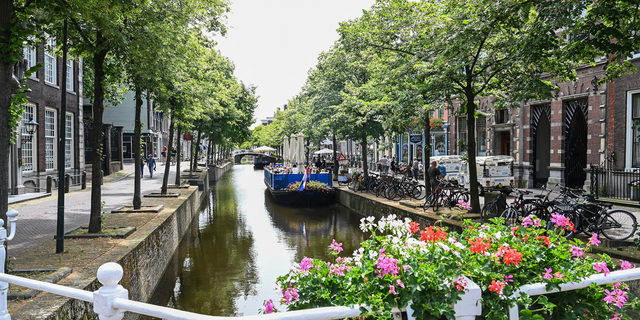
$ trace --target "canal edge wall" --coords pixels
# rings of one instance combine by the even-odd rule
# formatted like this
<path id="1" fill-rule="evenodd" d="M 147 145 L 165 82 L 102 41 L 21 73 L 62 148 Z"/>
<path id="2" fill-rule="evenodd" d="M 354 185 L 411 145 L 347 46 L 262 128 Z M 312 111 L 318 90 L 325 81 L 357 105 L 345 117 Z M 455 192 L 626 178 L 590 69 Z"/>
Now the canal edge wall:
<path id="1" fill-rule="evenodd" d="M 409 218 L 413 221 L 420 223 L 424 227 L 434 225 L 445 226 L 452 230 L 462 232 L 462 224 L 460 220 L 452 219 L 458 217 L 452 216 L 447 219 L 446 215 L 441 215 L 428 211 L 424 212 L 422 207 L 412 208 L 399 204 L 399 202 L 378 198 L 373 195 L 366 193 L 356 193 L 346 188 L 336 188 L 336 202 L 346 207 L 364 217 L 373 216 L 377 219 L 391 215 L 396 215 L 399 219 Z"/>
<path id="2" fill-rule="evenodd" d="M 200 184 L 191 186 L 186 189 L 181 189 L 181 195 L 169 203 L 165 200 L 165 207 L 158 214 L 142 227 L 89 264 L 78 269 L 74 268 L 73 274 L 57 283 L 66 286 L 95 292 L 101 285 L 97 279 L 96 274 L 99 267 L 107 262 L 117 262 L 123 267 L 124 275 L 120 284 L 129 291 L 129 300 L 147 302 L 155 290 L 183 237 L 189 232 L 192 221 L 196 217 L 203 202 L 207 197 L 208 190 L 198 190 L 204 185 L 203 180 L 208 182 L 208 170 L 203 170 L 199 175 Z M 93 311 L 92 303 L 47 293 L 43 293 L 15 311 L 11 313 L 12 318 L 29 320 L 42 319 L 99 319 Z M 124 319 L 139 319 L 140 315 L 126 312 Z M 151 198 L 145 198 L 145 205 L 153 204 L 155 199 Z"/>
<path id="3" fill-rule="evenodd" d="M 209 179 L 208 178 L 209 183 L 213 183 L 218 181 L 226 172 L 233 168 L 234 163 L 232 162 L 228 162 L 223 165 L 224 166 L 219 166 L 214 164 L 212 165 L 208 165 Z"/>

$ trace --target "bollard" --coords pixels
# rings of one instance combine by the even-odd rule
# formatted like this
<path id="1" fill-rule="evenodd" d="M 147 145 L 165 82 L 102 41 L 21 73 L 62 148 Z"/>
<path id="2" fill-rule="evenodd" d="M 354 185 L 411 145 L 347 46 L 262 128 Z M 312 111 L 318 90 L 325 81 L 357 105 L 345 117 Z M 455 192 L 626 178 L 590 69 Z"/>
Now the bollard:
<path id="1" fill-rule="evenodd" d="M 52 193 L 53 179 L 51 176 L 47 176 L 46 188 L 46 192 L 48 193 Z"/>
<path id="2" fill-rule="evenodd" d="M 65 177 L 65 193 L 69 193 L 70 191 L 71 178 L 69 174 L 66 174 Z"/>
<path id="3" fill-rule="evenodd" d="M 104 177 L 104 170 L 101 170 L 100 173 L 100 185 L 101 185 L 105 184 L 103 183 Z"/>
<path id="4" fill-rule="evenodd" d="M 6 212 L 8 222 L 6 226 L 11 228 L 10 234 L 11 235 L 7 236 L 7 229 L 4 228 L 4 221 L 0 220 L 0 261 L 3 261 L 0 264 L 0 273 L 4 273 L 5 271 L 4 267 L 6 259 L 5 241 L 9 241 L 13 239 L 15 235 L 16 228 L 16 224 L 18 212 L 12 209 Z M 10 320 L 11 318 L 8 311 L 7 304 L 7 296 L 9 285 L 7 282 L 0 281 L 0 319 L 5 320 Z"/>
<path id="5" fill-rule="evenodd" d="M 86 189 L 87 181 L 87 176 L 86 171 L 83 171 L 82 174 L 82 182 L 81 189 Z"/>

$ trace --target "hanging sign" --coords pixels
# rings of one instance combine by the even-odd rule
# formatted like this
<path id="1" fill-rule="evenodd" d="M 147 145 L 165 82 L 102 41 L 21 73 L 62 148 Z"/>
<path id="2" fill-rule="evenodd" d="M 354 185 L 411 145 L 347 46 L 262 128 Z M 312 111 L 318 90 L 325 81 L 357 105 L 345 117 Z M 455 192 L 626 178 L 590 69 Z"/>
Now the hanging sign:
<path id="1" fill-rule="evenodd" d="M 409 139 L 411 143 L 416 144 L 421 144 L 422 142 L 422 134 L 410 134 L 410 135 Z"/>

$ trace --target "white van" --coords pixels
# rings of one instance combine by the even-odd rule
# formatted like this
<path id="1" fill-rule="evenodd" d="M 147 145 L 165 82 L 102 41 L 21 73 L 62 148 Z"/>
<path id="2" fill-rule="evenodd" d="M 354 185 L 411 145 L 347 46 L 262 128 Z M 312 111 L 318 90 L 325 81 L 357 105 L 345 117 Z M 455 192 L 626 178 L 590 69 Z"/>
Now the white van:
<path id="1" fill-rule="evenodd" d="M 437 165 L 443 164 L 446 169 L 446 176 L 442 178 L 446 180 L 458 179 L 458 175 L 462 168 L 464 164 L 460 156 L 458 155 L 447 155 L 443 156 L 430 156 L 430 162 L 435 161 L 439 164 Z M 429 163 L 428 167 L 431 165 Z"/>
<path id="2" fill-rule="evenodd" d="M 477 178 L 479 186 L 479 193 L 483 194 L 486 188 L 509 186 L 514 186 L 513 166 L 514 158 L 510 156 L 499 155 L 497 156 L 488 156 L 476 157 Z M 468 170 L 468 165 L 464 165 L 458 175 L 458 180 L 468 188 L 470 184 Z"/>

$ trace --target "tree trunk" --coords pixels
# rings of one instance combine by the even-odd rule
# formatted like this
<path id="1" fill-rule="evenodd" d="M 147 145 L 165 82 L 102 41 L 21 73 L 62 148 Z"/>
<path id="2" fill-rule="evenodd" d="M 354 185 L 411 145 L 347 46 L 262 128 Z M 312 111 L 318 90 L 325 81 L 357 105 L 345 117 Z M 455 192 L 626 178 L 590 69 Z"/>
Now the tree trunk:
<path id="1" fill-rule="evenodd" d="M 181 179 L 180 172 L 180 164 L 181 152 L 182 150 L 180 140 L 181 142 L 181 129 L 179 125 L 177 131 L 177 135 L 176 150 L 177 148 L 176 157 L 176 170 L 175 185 L 179 187 Z"/>
<path id="2" fill-rule="evenodd" d="M 478 213 L 481 211 L 479 199 L 476 160 L 476 145 L 475 112 L 476 106 L 474 102 L 475 97 L 473 94 L 471 85 L 468 85 L 465 93 L 467 101 L 467 149 L 470 185 L 469 184 L 470 194 L 471 210 L 468 212 Z"/>
<path id="3" fill-rule="evenodd" d="M 13 73 L 13 62 L 8 60 L 3 56 L 0 60 L 0 219 L 6 222 L 7 220 L 6 212 L 8 211 L 9 176 L 10 151 L 11 147 L 10 138 L 12 133 L 12 129 L 8 123 L 11 113 L 10 109 L 12 94 L 11 85 Z M 11 20 L 14 16 L 14 1 L 0 1 L 0 41 L 0 45 L 4 48 L 11 48 L 10 40 L 12 23 Z"/>
<path id="4" fill-rule="evenodd" d="M 169 133 L 169 137 L 167 149 L 168 151 L 168 157 L 169 161 L 165 165 L 165 171 L 163 177 L 163 183 L 161 189 L 161 195 L 167 195 L 167 189 L 170 171 L 171 163 L 171 157 L 172 157 L 171 153 L 173 147 L 174 129 L 174 115 L 175 113 L 173 109 L 171 111 L 171 115 Z"/>
<path id="5" fill-rule="evenodd" d="M 425 133 L 425 141 L 422 142 L 425 147 L 424 154 L 425 158 L 425 162 L 423 165 L 425 189 L 426 189 L 426 196 L 429 196 L 431 194 L 431 190 L 430 179 L 428 173 L 428 168 L 430 168 L 431 164 L 430 158 L 432 145 L 431 147 L 430 130 L 430 121 L 429 112 L 425 110 L 425 119 L 426 124 L 424 129 Z"/>
<path id="6" fill-rule="evenodd" d="M 339 168 L 337 158 L 337 141 L 335 133 L 332 134 L 333 152 L 333 164 L 334 162 L 333 169 L 333 179 L 336 180 L 338 179 Z"/>
<path id="7" fill-rule="evenodd" d="M 108 50 L 104 49 L 95 53 L 93 57 L 94 67 L 94 95 L 93 112 L 92 171 L 91 202 L 91 209 L 88 233 L 97 233 L 101 231 L 101 218 L 102 212 L 101 189 L 102 175 L 101 171 L 102 167 L 103 148 L 102 144 L 103 132 L 104 92 L 102 84 L 105 74 L 103 67 Z M 103 40 L 101 32 L 97 32 L 96 46 L 100 46 Z"/>
<path id="8" fill-rule="evenodd" d="M 366 127 L 366 123 L 364 123 L 363 126 L 363 130 L 361 139 L 362 167 L 364 175 L 364 181 L 366 182 L 368 178 L 368 174 L 367 153 L 367 140 Z"/>
<path id="9" fill-rule="evenodd" d="M 134 137 L 134 159 L 135 175 L 134 186 L 133 205 L 136 210 L 141 208 L 142 201 L 141 198 L 141 184 L 142 172 L 144 168 L 141 163 L 141 127 L 142 127 L 140 118 L 141 114 L 141 108 L 143 103 L 142 98 L 142 90 L 139 86 L 135 86 L 135 114 Z"/>

